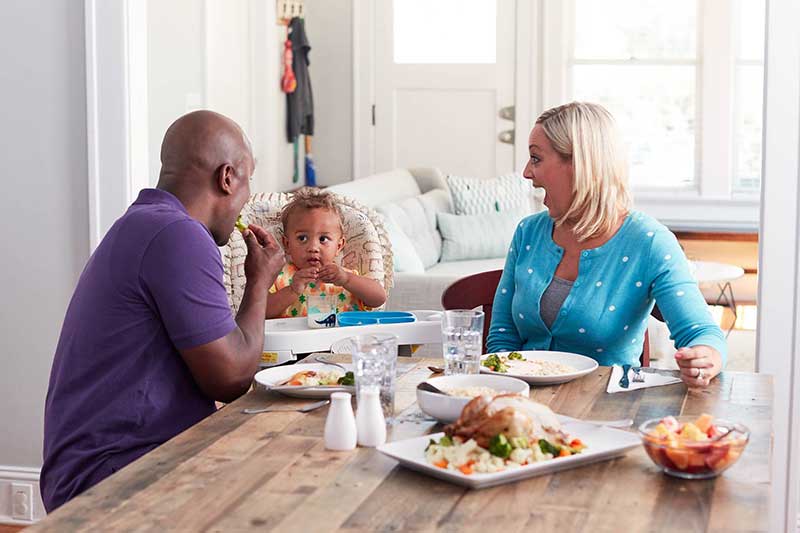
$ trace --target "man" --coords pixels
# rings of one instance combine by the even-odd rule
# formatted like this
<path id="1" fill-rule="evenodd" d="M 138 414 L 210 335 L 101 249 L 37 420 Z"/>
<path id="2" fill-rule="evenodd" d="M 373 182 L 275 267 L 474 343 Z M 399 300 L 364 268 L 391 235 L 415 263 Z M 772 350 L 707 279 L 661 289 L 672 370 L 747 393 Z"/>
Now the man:
<path id="1" fill-rule="evenodd" d="M 248 281 L 238 315 L 232 318 L 223 284 L 223 269 L 218 247 L 225 244 L 250 193 L 249 183 L 255 165 L 247 137 L 231 119 L 209 111 L 196 111 L 180 118 L 168 128 L 161 149 L 162 167 L 157 188 L 142 190 L 133 205 L 116 221 L 88 261 L 69 305 L 54 359 L 45 409 L 44 462 L 40 479 L 43 500 L 49 512 L 214 412 L 214 400 L 230 402 L 248 390 L 262 353 L 267 292 L 284 263 L 282 250 L 264 229 L 251 225 L 244 235 L 248 249 L 245 270 Z"/>

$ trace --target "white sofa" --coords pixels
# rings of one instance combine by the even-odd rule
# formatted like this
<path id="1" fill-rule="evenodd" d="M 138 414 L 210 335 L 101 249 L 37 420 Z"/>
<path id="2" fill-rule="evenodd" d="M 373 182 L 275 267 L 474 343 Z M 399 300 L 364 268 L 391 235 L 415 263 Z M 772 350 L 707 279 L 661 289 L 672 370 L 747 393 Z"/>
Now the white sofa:
<path id="1" fill-rule="evenodd" d="M 412 168 L 389 171 L 329 187 L 330 191 L 352 198 L 376 210 L 383 215 L 395 254 L 394 286 L 389 295 L 386 308 L 393 310 L 441 309 L 441 296 L 444 289 L 454 281 L 470 274 L 503 268 L 506 257 L 458 261 L 441 261 L 442 239 L 437 226 L 436 212 L 453 213 L 452 201 L 445 177 L 437 168 Z M 420 262 L 410 265 L 414 261 L 402 260 L 398 254 L 415 253 Z M 404 236 L 408 238 L 412 247 L 410 251 Z M 510 241 L 511 234 L 504 238 Z M 532 212 L 538 206 L 532 206 Z"/>

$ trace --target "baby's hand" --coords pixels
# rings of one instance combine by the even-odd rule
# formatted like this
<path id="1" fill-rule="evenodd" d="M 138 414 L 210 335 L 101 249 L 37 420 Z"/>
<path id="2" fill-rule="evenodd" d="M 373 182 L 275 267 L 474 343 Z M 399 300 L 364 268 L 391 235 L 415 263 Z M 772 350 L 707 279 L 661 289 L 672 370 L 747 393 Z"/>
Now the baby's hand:
<path id="1" fill-rule="evenodd" d="M 332 283 L 337 286 L 343 286 L 349 281 L 349 273 L 338 265 L 334 264 L 328 264 L 319 269 L 318 278 L 322 281 L 328 283 Z"/>
<path id="2" fill-rule="evenodd" d="M 295 271 L 290 287 L 297 295 L 301 295 L 309 283 L 318 279 L 319 273 L 319 269 L 316 267 L 309 267 Z"/>

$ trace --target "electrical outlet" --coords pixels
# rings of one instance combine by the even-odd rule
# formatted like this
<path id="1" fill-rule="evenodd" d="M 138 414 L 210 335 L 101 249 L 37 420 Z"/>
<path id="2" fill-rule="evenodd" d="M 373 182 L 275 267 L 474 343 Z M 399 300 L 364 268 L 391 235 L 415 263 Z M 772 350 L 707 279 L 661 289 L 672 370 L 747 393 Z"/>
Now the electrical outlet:
<path id="1" fill-rule="evenodd" d="M 33 521 L 33 485 L 24 483 L 11 483 L 11 503 L 12 507 L 11 518 L 17 520 Z"/>

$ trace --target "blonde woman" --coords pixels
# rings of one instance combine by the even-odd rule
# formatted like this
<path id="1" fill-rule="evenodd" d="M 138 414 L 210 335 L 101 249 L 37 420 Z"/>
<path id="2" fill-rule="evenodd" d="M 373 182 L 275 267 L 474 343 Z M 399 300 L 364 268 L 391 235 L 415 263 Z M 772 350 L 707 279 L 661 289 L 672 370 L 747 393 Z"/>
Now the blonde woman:
<path id="1" fill-rule="evenodd" d="M 495 298 L 488 342 L 489 351 L 528 350 L 558 350 L 584 354 L 604 365 L 638 363 L 650 312 L 657 302 L 677 348 L 675 356 L 682 378 L 689 386 L 704 387 L 721 371 L 728 351 L 723 333 L 712 320 L 705 301 L 689 271 L 687 261 L 674 235 L 655 219 L 633 209 L 627 182 L 627 165 L 612 116 L 601 105 L 574 102 L 548 110 L 538 118 L 529 138 L 530 158 L 522 175 L 546 192 L 544 203 L 550 210 L 525 218 L 516 230 Z"/>

